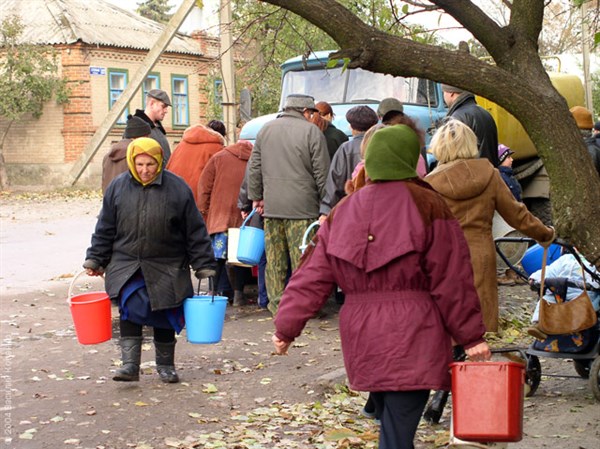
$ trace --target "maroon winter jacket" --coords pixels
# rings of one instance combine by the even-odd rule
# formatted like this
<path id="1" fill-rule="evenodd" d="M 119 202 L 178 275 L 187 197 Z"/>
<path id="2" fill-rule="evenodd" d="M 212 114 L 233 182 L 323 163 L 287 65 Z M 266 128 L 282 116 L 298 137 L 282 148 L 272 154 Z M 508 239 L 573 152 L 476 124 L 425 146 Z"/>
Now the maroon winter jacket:
<path id="1" fill-rule="evenodd" d="M 426 184 L 417 180 L 372 183 L 348 196 L 333 210 L 329 220 L 322 225 L 316 237 L 317 242 L 303 257 L 300 267 L 295 271 L 285 291 L 275 319 L 276 336 L 283 341 L 291 341 L 299 335 L 306 323 L 323 305 L 336 283 L 345 292 L 346 298 L 340 312 L 340 333 L 345 365 L 351 388 L 361 391 L 402 391 L 424 389 L 450 389 L 448 365 L 451 361 L 451 338 L 468 348 L 482 342 L 485 331 L 473 279 L 468 247 L 459 224 L 454 218 L 442 198 Z"/>

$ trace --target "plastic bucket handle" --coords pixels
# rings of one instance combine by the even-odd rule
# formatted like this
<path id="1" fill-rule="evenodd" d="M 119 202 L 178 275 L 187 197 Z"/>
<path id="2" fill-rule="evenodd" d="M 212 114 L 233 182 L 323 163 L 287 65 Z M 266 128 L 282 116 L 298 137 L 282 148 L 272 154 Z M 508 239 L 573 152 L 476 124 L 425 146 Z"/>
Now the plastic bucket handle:
<path id="1" fill-rule="evenodd" d="M 247 217 L 246 217 L 241 226 L 240 229 L 243 229 L 246 225 L 246 224 L 256 212 L 256 210 L 258 209 L 254 208 Z"/>
<path id="2" fill-rule="evenodd" d="M 308 246 L 308 244 L 307 240 L 310 233 L 315 227 L 320 226 L 320 221 L 317 220 L 310 225 L 309 226 L 304 233 L 302 239 L 302 243 L 300 247 L 299 248 L 303 253 Z"/>
<path id="3" fill-rule="evenodd" d="M 215 281 L 213 276 L 210 276 L 206 279 L 208 279 L 209 288 L 209 292 L 210 292 L 212 297 L 211 299 L 211 303 L 214 303 L 215 299 L 214 289 L 214 285 Z M 197 294 L 199 296 L 201 296 L 200 288 L 201 284 L 201 279 L 198 279 L 198 283 Z M 207 295 L 208 297 L 208 291 L 207 293 L 206 297 Z"/>
<path id="4" fill-rule="evenodd" d="M 73 289 L 75 285 L 75 281 L 83 274 L 87 274 L 86 269 L 83 269 L 83 270 L 77 273 L 73 278 L 71 282 L 68 290 L 67 301 L 68 304 L 72 304 L 71 300 L 73 296 Z M 84 304 L 89 304 L 94 303 L 100 301 L 97 299 L 93 299 L 95 300 L 77 302 L 77 304 L 83 305 Z M 104 278 L 104 275 L 100 276 Z"/>

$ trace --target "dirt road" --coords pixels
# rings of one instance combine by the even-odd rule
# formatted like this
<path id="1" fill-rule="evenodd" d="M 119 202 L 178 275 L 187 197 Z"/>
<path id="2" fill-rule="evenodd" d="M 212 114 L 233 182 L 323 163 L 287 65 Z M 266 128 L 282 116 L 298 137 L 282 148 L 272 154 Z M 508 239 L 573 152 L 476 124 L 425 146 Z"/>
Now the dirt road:
<path id="1" fill-rule="evenodd" d="M 345 378 L 338 334 L 337 307 L 330 303 L 323 318 L 312 320 L 287 357 L 272 356 L 270 314 L 251 305 L 238 309 L 228 308 L 222 343 L 212 345 L 194 345 L 185 341 L 185 332 L 178 341 L 176 358 L 182 382 L 174 385 L 161 384 L 154 370 L 151 336 L 144 341 L 143 374 L 139 383 L 116 383 L 110 378 L 120 359 L 115 340 L 92 346 L 81 346 L 76 340 L 66 298 L 71 277 L 80 268 L 100 204 L 99 196 L 75 194 L 70 197 L 35 195 L 25 198 L 4 195 L 0 212 L 2 372 L 3 447 L 30 449 L 50 448 L 143 449 L 222 447 L 237 448 L 295 448 L 376 447 L 378 426 L 358 413 L 364 399 L 343 387 Z M 525 400 L 524 440 L 508 446 L 512 449 L 571 448 L 598 448 L 600 405 L 594 401 L 586 381 L 577 377 L 544 377 L 536 395 Z M 502 288 L 503 317 L 513 321 L 522 320 L 534 301 L 527 289 L 518 286 Z M 442 447 L 448 437 L 449 415 L 447 411 L 440 426 L 420 425 L 416 448 Z M 576 376 L 570 361 L 542 359 L 543 373 Z M 101 290 L 98 280 L 83 279 L 76 289 Z M 504 345 L 519 335 L 510 328 L 494 346 Z M 113 320 L 118 316 L 113 308 Z"/>

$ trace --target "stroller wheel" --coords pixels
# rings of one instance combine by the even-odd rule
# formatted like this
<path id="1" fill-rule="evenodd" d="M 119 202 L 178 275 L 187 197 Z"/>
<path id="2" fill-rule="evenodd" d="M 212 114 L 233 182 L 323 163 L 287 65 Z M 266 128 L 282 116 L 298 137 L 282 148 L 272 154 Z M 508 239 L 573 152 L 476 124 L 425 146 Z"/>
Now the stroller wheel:
<path id="1" fill-rule="evenodd" d="M 591 364 L 589 372 L 589 380 L 591 389 L 594 396 L 597 401 L 600 401 L 600 356 L 597 356 Z"/>
<path id="2" fill-rule="evenodd" d="M 589 377 L 590 367 L 593 361 L 594 360 L 588 359 L 584 359 L 582 360 L 573 360 L 574 368 L 577 373 L 581 378 L 588 379 Z"/>
<path id="3" fill-rule="evenodd" d="M 534 395 L 538 387 L 541 380 L 542 372 L 541 366 L 538 356 L 528 355 L 527 360 L 525 378 L 525 383 L 529 386 L 529 390 L 526 393 L 526 397 L 530 397 Z"/>

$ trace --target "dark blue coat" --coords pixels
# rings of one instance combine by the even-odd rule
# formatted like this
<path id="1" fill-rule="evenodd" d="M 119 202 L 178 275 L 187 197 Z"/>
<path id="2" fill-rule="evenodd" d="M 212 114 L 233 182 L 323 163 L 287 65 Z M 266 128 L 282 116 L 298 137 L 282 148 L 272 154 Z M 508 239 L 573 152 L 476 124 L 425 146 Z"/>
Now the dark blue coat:
<path id="1" fill-rule="evenodd" d="M 594 167 L 600 176 L 600 134 L 590 138 L 585 141 L 589 153 L 592 158 L 593 163 Z"/>
<path id="2" fill-rule="evenodd" d="M 190 276 L 190 266 L 195 270 L 215 267 L 211 243 L 202 218 L 196 206 L 192 192 L 183 179 L 167 171 L 162 171 L 153 183 L 144 187 L 127 172 L 120 175 L 110 184 L 105 194 L 102 207 L 92 239 L 91 246 L 87 251 L 85 266 L 91 268 L 105 267 L 106 290 L 111 298 L 118 298 L 124 285 L 139 268 L 143 272 L 153 311 L 179 306 L 184 299 L 194 294 Z"/>
<path id="3" fill-rule="evenodd" d="M 513 170 L 511 167 L 502 166 L 498 167 L 498 171 L 499 170 L 503 180 L 509 188 L 511 192 L 517 201 L 522 202 L 522 189 L 520 184 L 513 174 Z"/>

